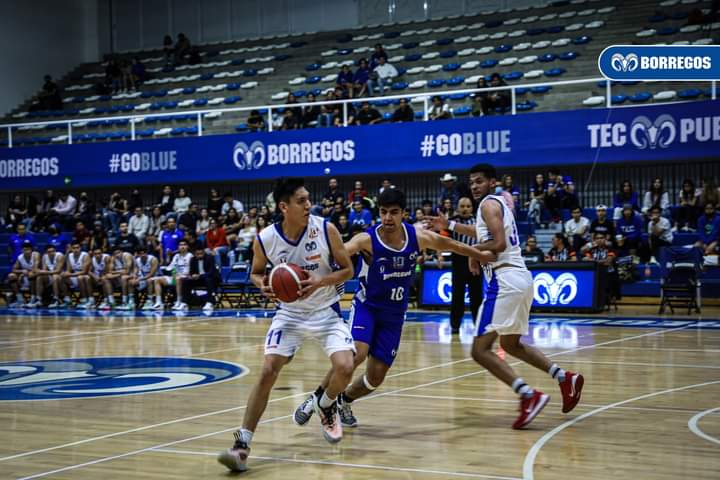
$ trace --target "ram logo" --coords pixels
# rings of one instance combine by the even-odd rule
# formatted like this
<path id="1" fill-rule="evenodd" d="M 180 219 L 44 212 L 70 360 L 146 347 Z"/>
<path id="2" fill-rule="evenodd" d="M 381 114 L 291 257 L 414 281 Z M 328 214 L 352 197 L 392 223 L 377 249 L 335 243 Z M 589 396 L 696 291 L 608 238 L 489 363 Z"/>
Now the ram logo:
<path id="1" fill-rule="evenodd" d="M 578 288 L 577 283 L 577 278 L 571 273 L 563 273 L 556 278 L 549 273 L 543 272 L 534 277 L 534 298 L 538 305 L 566 305 L 573 301 L 577 295 Z"/>
<path id="2" fill-rule="evenodd" d="M 660 115 L 653 123 L 647 116 L 640 116 L 635 118 L 632 123 L 630 129 L 630 139 L 635 146 L 640 149 L 647 149 L 666 148 L 675 140 L 677 132 L 676 124 L 672 116 L 666 114 Z"/>
<path id="3" fill-rule="evenodd" d="M 242 142 L 238 142 L 233 149 L 233 162 L 238 169 L 242 171 L 247 171 L 256 170 L 262 167 L 265 162 L 266 157 L 264 144 L 259 141 L 255 141 L 248 147 L 246 143 Z"/>
<path id="4" fill-rule="evenodd" d="M 637 69 L 639 65 L 639 59 L 637 55 L 633 53 L 629 53 L 626 57 L 619 53 L 617 53 L 611 56 L 611 65 L 614 70 L 618 72 L 631 72 Z"/>

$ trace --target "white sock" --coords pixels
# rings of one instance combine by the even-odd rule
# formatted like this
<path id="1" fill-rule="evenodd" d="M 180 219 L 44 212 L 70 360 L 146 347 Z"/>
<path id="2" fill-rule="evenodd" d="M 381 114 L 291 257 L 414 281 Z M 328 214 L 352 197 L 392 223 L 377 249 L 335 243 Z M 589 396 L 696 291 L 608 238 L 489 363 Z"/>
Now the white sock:
<path id="1" fill-rule="evenodd" d="M 557 379 L 561 384 L 565 379 L 565 371 L 556 364 L 551 364 L 553 365 L 549 368 L 548 372 L 552 378 Z"/>
<path id="2" fill-rule="evenodd" d="M 23 297 L 22 293 L 18 293 L 17 292 L 16 297 L 19 302 L 22 302 L 24 300 Z"/>
<path id="3" fill-rule="evenodd" d="M 522 378 L 518 378 L 513 382 L 512 387 L 513 389 L 520 397 L 525 398 L 532 396 L 534 394 L 534 390 L 530 386 L 526 384 Z"/>
<path id="4" fill-rule="evenodd" d="M 162 299 L 160 295 L 156 295 L 156 303 L 162 303 Z"/>
<path id="5" fill-rule="evenodd" d="M 252 440 L 254 432 L 248 430 L 243 428 L 240 429 L 240 434 L 243 441 L 249 446 Z"/>
<path id="6" fill-rule="evenodd" d="M 127 295 L 122 295 L 122 302 L 123 304 L 127 303 Z"/>
<path id="7" fill-rule="evenodd" d="M 336 399 L 335 398 L 331 399 L 328 397 L 327 392 L 324 392 L 318 403 L 321 408 L 327 408 L 332 405 L 335 401 Z"/>

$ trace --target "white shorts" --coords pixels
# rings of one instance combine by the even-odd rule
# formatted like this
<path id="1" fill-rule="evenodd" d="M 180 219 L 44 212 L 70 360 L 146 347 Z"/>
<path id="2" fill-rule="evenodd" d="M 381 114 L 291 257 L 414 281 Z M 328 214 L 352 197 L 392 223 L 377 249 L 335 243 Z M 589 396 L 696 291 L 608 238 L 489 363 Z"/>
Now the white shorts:
<path id="1" fill-rule="evenodd" d="M 335 305 L 318 311 L 301 314 L 278 309 L 267 334 L 265 346 L 265 355 L 272 354 L 289 357 L 294 355 L 308 336 L 318 340 L 327 356 L 339 351 L 355 351 L 349 323 L 341 317 L 339 303 Z"/>
<path id="2" fill-rule="evenodd" d="M 514 334 L 523 335 L 528 333 L 529 316 L 533 297 L 533 283 L 532 274 L 526 269 L 507 267 L 492 271 L 491 281 L 486 281 L 484 291 L 484 298 L 476 320 L 476 336 L 480 336 L 493 331 L 500 335 L 510 335 Z"/>
<path id="3" fill-rule="evenodd" d="M 20 283 L 19 286 L 20 290 L 29 290 L 31 285 L 30 286 L 30 281 L 27 275 L 22 275 L 20 279 Z"/>
<path id="4" fill-rule="evenodd" d="M 74 289 L 78 290 L 79 288 L 79 286 L 78 277 L 69 277 L 70 285 L 71 288 Z"/>

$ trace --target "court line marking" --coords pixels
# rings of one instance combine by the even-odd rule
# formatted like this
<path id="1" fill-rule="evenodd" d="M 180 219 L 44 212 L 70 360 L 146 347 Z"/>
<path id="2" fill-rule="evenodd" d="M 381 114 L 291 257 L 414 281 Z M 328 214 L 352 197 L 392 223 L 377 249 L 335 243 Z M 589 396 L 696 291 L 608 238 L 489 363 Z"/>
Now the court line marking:
<path id="1" fill-rule="evenodd" d="M 720 407 L 707 410 L 698 413 L 691 418 L 688 422 L 688 428 L 696 435 L 710 442 L 720 445 L 720 439 L 711 436 L 707 434 L 700 429 L 698 425 L 699 420 L 705 416 L 720 411 Z"/>
<path id="2" fill-rule="evenodd" d="M 443 475 L 470 478 L 481 478 L 497 480 L 523 480 L 517 477 L 498 476 L 486 474 L 480 474 L 465 472 L 455 472 L 415 468 L 397 467 L 381 465 L 359 464 L 321 460 L 307 460 L 287 458 L 260 456 L 253 456 L 253 459 L 295 463 L 302 464 L 325 465 L 376 470 L 428 474 Z M 169 449 L 156 449 L 152 452 L 207 456 L 211 456 L 215 457 L 218 453 L 200 451 Z"/>
<path id="3" fill-rule="evenodd" d="M 606 405 L 583 414 L 559 425 L 545 434 L 535 442 L 526 455 L 523 464 L 523 480 L 534 480 L 534 466 L 536 458 L 541 448 L 557 434 L 583 420 L 592 416 L 629 403 L 670 393 L 673 393 L 706 386 L 720 384 L 720 380 L 716 380 L 658 391 L 642 395 Z"/>
<path id="4" fill-rule="evenodd" d="M 496 399 L 488 398 L 462 397 L 453 396 L 405 394 L 391 394 L 390 396 L 409 398 L 418 398 L 457 401 L 471 401 L 497 403 L 517 404 L 517 400 Z M 683 413 L 693 413 L 697 411 L 693 409 L 675 408 L 647 407 L 616 407 L 616 409 L 621 410 L 660 412 Z M 604 405 L 582 403 L 575 408 L 587 409 L 601 407 Z M 561 405 L 557 402 L 550 402 L 549 405 Z"/>
<path id="5" fill-rule="evenodd" d="M 720 349 L 710 349 L 712 348 L 705 349 L 665 348 L 652 347 L 652 351 L 685 352 L 717 353 L 720 352 Z M 641 350 L 647 352 L 648 347 L 621 347 L 610 346 L 606 347 L 600 347 L 601 349 L 620 350 Z"/>
<path id="6" fill-rule="evenodd" d="M 630 362 L 623 361 L 619 362 L 602 361 L 584 360 L 572 360 L 567 363 L 589 364 L 606 365 L 642 366 L 672 368 L 687 368 L 710 369 L 720 369 L 720 366 L 716 365 L 685 364 L 676 364 L 654 363 Z"/>
<path id="7" fill-rule="evenodd" d="M 215 432 L 211 432 L 150 447 L 143 448 L 117 455 L 104 457 L 79 464 L 71 465 L 50 471 L 43 472 L 24 477 L 18 480 L 28 480 L 77 469 L 92 465 L 147 452 L 159 448 L 163 448 L 236 430 L 239 426 L 235 426 Z M 483 370 L 446 378 L 427 383 L 372 395 L 356 400 L 361 401 L 384 396 L 394 393 L 413 390 L 441 383 L 445 383 L 470 376 L 489 373 Z M 688 324 L 676 328 L 656 330 L 652 332 L 602 342 L 597 345 L 607 345 L 642 338 L 670 333 L 688 328 Z M 593 345 L 587 345 L 570 350 L 557 352 L 546 356 L 551 357 L 596 347 Z M 263 424 L 282 419 L 288 418 L 292 415 L 286 415 L 265 420 L 259 423 Z M 460 360 L 446 363 L 451 364 L 460 363 L 473 360 L 470 357 Z M 308 394 L 312 392 L 303 393 L 284 397 L 280 400 Z M 230 411 L 246 408 L 246 405 L 242 407 L 235 407 L 225 410 Z M 428 370 L 437 367 L 431 366 L 418 369 L 418 371 Z M 26 452 L 23 456 L 40 452 Z M 522 362 L 518 361 L 510 365 L 517 365 Z M 271 399 L 268 403 L 273 402 Z M 118 435 L 108 434 L 112 436 Z"/>

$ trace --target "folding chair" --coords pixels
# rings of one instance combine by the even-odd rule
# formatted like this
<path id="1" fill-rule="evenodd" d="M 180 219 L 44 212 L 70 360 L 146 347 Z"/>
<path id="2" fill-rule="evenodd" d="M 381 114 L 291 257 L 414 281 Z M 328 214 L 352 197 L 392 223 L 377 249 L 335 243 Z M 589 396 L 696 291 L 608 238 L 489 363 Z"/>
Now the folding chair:
<path id="1" fill-rule="evenodd" d="M 674 314 L 674 307 L 687 307 L 689 315 L 694 309 L 696 313 L 701 313 L 701 283 L 698 277 L 701 268 L 702 254 L 697 248 L 687 249 L 680 247 L 670 247 L 661 252 L 661 266 L 665 271 L 661 283 L 661 292 L 659 313 L 664 313 L 666 307 L 670 307 L 670 312 Z"/>

